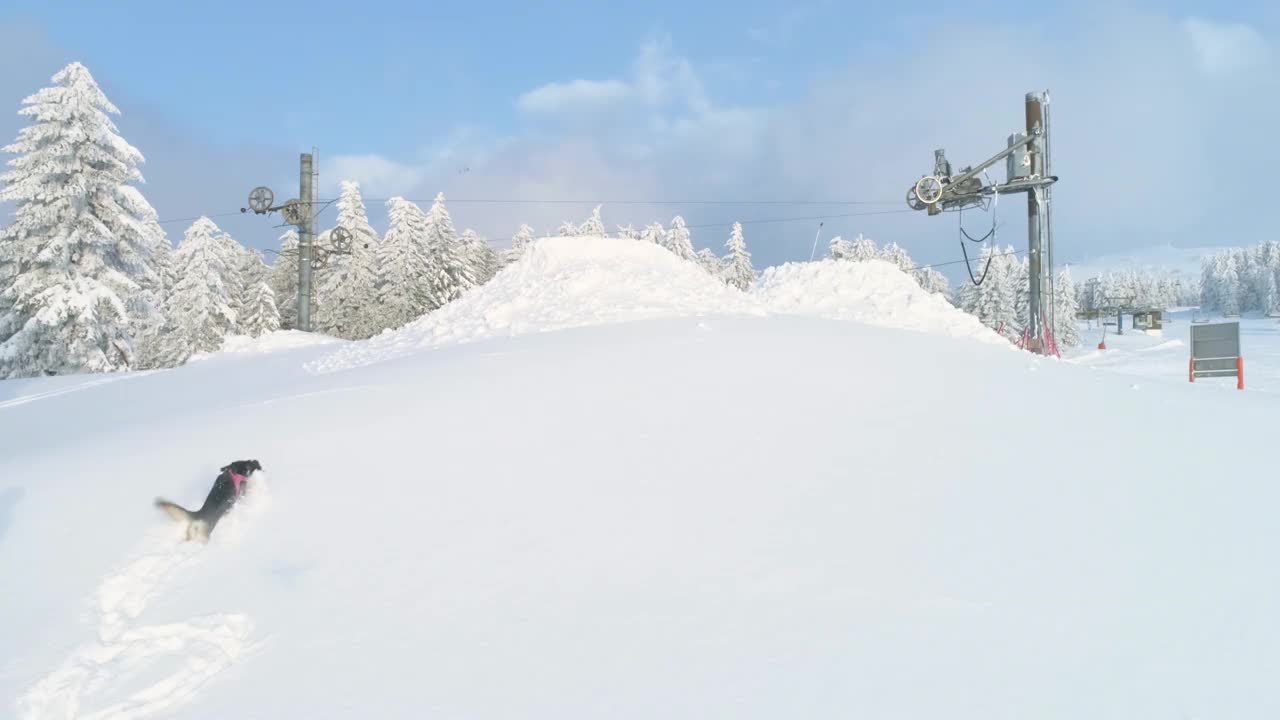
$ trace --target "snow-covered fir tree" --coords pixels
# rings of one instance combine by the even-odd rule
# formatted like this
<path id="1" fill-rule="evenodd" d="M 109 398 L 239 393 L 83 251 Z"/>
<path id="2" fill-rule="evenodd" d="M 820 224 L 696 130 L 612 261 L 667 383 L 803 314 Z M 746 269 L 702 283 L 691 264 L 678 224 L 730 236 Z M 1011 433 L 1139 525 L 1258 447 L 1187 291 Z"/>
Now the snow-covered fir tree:
<path id="1" fill-rule="evenodd" d="M 461 235 L 460 240 L 463 251 L 473 272 L 475 279 L 476 285 L 483 285 L 495 276 L 498 270 L 498 256 L 489 246 L 488 241 L 472 229 L 467 229 Z"/>
<path id="2" fill-rule="evenodd" d="M 427 272 L 423 274 L 428 284 L 428 311 L 444 305 L 456 299 L 471 288 L 479 284 L 479 274 L 482 269 L 476 266 L 476 257 L 463 244 L 458 236 L 446 207 L 443 193 L 438 193 L 426 218 Z"/>
<path id="3" fill-rule="evenodd" d="M 722 276 L 726 283 L 741 290 L 747 290 L 755 280 L 755 271 L 744 238 L 741 224 L 736 222 L 732 226 L 730 236 L 726 244 L 727 253 L 723 263 Z"/>
<path id="4" fill-rule="evenodd" d="M 1239 269 L 1238 257 L 1233 253 L 1228 252 L 1218 256 L 1217 261 L 1217 271 L 1221 300 L 1220 311 L 1228 317 L 1238 316 L 1242 311 L 1242 290 Z"/>
<path id="5" fill-rule="evenodd" d="M 132 307 L 135 347 L 133 367 L 140 369 L 153 369 L 163 367 L 162 344 L 164 322 L 163 307 L 178 277 L 173 248 L 167 238 L 156 245 L 151 264 L 156 276 L 148 292 L 136 294 L 130 301 Z"/>
<path id="6" fill-rule="evenodd" d="M 901 247 L 895 242 L 891 242 L 884 246 L 879 255 L 880 259 L 895 265 L 904 272 L 911 274 L 914 268 L 914 264 L 910 256 L 905 249 Z"/>
<path id="7" fill-rule="evenodd" d="M 380 276 L 379 293 L 383 322 L 387 327 L 398 328 L 419 317 L 438 305 L 432 304 L 429 272 L 427 228 L 427 217 L 417 205 L 401 197 L 393 197 L 387 201 L 389 224 L 387 233 L 379 248 L 380 262 Z"/>
<path id="8" fill-rule="evenodd" d="M 623 226 L 617 226 L 617 234 L 619 238 L 638 240 L 641 236 L 641 230 L 636 228 L 631 224 Z"/>
<path id="9" fill-rule="evenodd" d="M 272 287 L 272 275 L 271 268 L 265 264 L 261 252 L 249 251 L 240 273 L 246 288 L 242 311 L 237 320 L 237 333 L 257 337 L 281 329 L 281 318 Z"/>
<path id="10" fill-rule="evenodd" d="M 296 329 L 297 325 L 298 265 L 298 232 L 294 229 L 290 229 L 281 236 L 281 249 L 272 266 L 270 280 L 275 303 L 280 314 L 280 327 L 287 330 Z"/>
<path id="11" fill-rule="evenodd" d="M 1208 292 L 1214 287 L 1207 274 L 1204 284 L 1199 278 L 1187 277 L 1173 271 L 1139 270 L 1126 270 L 1116 272 L 1107 272 L 1096 278 L 1097 283 L 1076 286 L 1077 300 L 1085 308 L 1096 308 L 1118 301 L 1133 307 L 1145 309 L 1165 309 L 1202 304 L 1216 308 L 1218 303 L 1202 303 L 1201 284 Z M 1208 274 L 1212 258 L 1207 258 L 1202 270 Z M 1085 297 L 1090 291 L 1095 297 Z"/>
<path id="12" fill-rule="evenodd" d="M 840 236 L 835 236 L 830 242 L 828 248 L 828 257 L 835 260 L 846 260 L 851 259 L 850 256 L 852 248 L 852 244 Z"/>
<path id="13" fill-rule="evenodd" d="M 1017 319 L 1016 283 L 1018 276 L 1017 261 L 1012 261 L 1011 248 L 1007 251 L 988 245 L 974 262 L 974 274 L 981 280 L 981 284 L 966 283 L 957 294 L 960 308 L 977 317 L 987 326 L 1001 332 L 1007 337 L 1015 338 L 1020 335 L 1022 326 Z"/>
<path id="14" fill-rule="evenodd" d="M 337 203 L 337 227 L 343 228 L 351 234 L 350 254 L 330 254 L 328 264 L 317 274 L 315 325 L 320 332 L 345 339 L 366 339 L 386 328 L 379 299 L 378 236 L 370 224 L 358 183 L 344 180 Z"/>
<path id="15" fill-rule="evenodd" d="M 179 270 L 179 278 L 168 298 L 165 307 L 166 321 L 161 342 L 161 361 L 164 366 L 181 366 L 193 353 L 218 351 L 227 336 L 236 332 L 238 315 L 235 285 L 242 283 L 241 269 L 236 264 L 240 258 L 227 253 L 226 234 L 206 217 L 201 217 L 188 228 L 175 255 L 175 262 Z"/>
<path id="16" fill-rule="evenodd" d="M 1077 320 L 1078 307 L 1076 297 L 1074 282 L 1069 269 L 1064 269 L 1057 277 L 1054 288 L 1054 308 L 1053 313 L 1056 336 L 1055 341 L 1060 349 L 1064 349 L 1078 346 L 1081 340 Z"/>
<path id="17" fill-rule="evenodd" d="M 1267 242 L 1251 248 L 1234 248 L 1223 250 L 1202 260 L 1200 307 L 1206 310 L 1219 312 L 1228 316 L 1254 312 L 1274 314 L 1280 311 L 1280 300 L 1276 296 L 1275 286 L 1280 285 L 1280 242 Z"/>
<path id="18" fill-rule="evenodd" d="M 871 240 L 859 233 L 848 250 L 846 259 L 853 261 L 862 261 L 880 258 L 880 253 L 875 243 Z"/>
<path id="19" fill-rule="evenodd" d="M 926 267 L 912 271 L 912 276 L 922 288 L 931 293 L 940 294 L 946 296 L 950 295 L 950 284 L 946 277 L 941 273 L 932 268 Z"/>
<path id="20" fill-rule="evenodd" d="M 578 229 L 577 234 L 581 236 L 589 236 L 602 237 L 607 236 L 601 214 L 601 206 L 597 205 L 593 210 L 591 215 Z"/>
<path id="21" fill-rule="evenodd" d="M 648 242 L 665 247 L 666 243 L 666 231 L 661 224 L 655 223 L 651 223 L 645 227 L 640 236 L 640 241 Z"/>
<path id="22" fill-rule="evenodd" d="M 515 235 L 512 238 L 511 247 L 501 255 L 503 266 L 513 263 L 521 258 L 536 238 L 533 228 L 527 224 L 522 224 Z"/>
<path id="23" fill-rule="evenodd" d="M 705 271 L 714 276 L 720 277 L 721 262 L 720 258 L 710 248 L 702 248 L 695 253 L 695 260 Z"/>
<path id="24" fill-rule="evenodd" d="M 53 84 L 24 99 L 19 114 L 32 121 L 4 151 L 18 155 L 0 177 L 0 202 L 14 203 L 14 221 L 0 232 L 0 378 L 41 374 L 112 371 L 132 366 L 136 335 L 158 326 L 163 282 L 152 266 L 153 257 L 166 240 L 153 209 L 131 183 L 141 182 L 142 154 L 121 137 L 109 115 L 119 113 L 81 63 L 71 63 L 52 77 Z"/>
<path id="25" fill-rule="evenodd" d="M 1030 272 L 1028 259 L 1024 257 L 1019 260 L 1016 256 L 1009 256 L 1003 259 L 1009 276 L 1007 279 L 1014 297 L 1014 305 L 1015 331 L 1020 334 L 1023 329 L 1029 327 L 1030 317 L 1029 301 L 1030 303 L 1029 282 Z"/>
<path id="26" fill-rule="evenodd" d="M 696 260 L 689 230 L 682 216 L 675 216 L 672 221 L 670 228 L 665 235 L 665 247 L 682 259 L 691 260 Z"/>
<path id="27" fill-rule="evenodd" d="M 247 300 L 248 285 L 243 275 L 243 270 L 248 264 L 250 252 L 227 233 L 215 226 L 214 241 L 217 251 L 221 254 L 223 263 L 228 270 L 224 278 L 232 303 L 232 307 L 238 317 L 241 314 Z"/>

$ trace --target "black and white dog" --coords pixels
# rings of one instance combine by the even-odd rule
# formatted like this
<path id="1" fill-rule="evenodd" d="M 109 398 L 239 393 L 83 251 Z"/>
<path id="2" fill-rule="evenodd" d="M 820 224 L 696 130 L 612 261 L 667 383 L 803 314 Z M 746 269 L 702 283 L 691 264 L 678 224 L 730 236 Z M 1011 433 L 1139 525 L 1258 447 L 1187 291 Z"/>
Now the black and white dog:
<path id="1" fill-rule="evenodd" d="M 154 504 L 175 520 L 187 523 L 185 539 L 207 543 L 210 535 L 218 522 L 248 490 L 248 478 L 263 467 L 255 460 L 238 460 L 223 467 L 203 505 L 198 511 L 189 511 L 181 506 L 162 498 L 157 498 Z"/>

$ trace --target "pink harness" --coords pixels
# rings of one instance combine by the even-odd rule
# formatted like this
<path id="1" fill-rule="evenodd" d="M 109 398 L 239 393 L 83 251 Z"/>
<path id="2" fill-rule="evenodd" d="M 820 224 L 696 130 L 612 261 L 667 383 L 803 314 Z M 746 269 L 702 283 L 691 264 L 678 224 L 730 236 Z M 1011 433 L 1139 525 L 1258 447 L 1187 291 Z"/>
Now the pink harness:
<path id="1" fill-rule="evenodd" d="M 242 494 L 241 485 L 247 480 L 246 476 L 241 475 L 231 472 L 227 472 L 233 483 L 235 490 L 235 494 L 238 496 Z"/>

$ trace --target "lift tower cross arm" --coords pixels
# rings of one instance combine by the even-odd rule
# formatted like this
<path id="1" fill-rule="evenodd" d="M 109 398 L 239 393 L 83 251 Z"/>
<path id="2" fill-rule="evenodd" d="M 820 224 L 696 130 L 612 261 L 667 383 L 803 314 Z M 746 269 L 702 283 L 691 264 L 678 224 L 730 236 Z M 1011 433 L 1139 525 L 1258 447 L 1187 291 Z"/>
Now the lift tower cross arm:
<path id="1" fill-rule="evenodd" d="M 934 174 L 923 176 L 907 191 L 907 203 L 913 210 L 925 210 L 932 216 L 947 210 L 961 210 L 967 207 L 983 205 L 988 196 L 1027 192 L 1028 208 L 1028 314 L 1026 332 L 1028 350 L 1045 353 L 1053 348 L 1053 314 L 1051 188 L 1058 178 L 1050 172 L 1048 152 L 1050 132 L 1047 93 L 1032 92 L 1025 96 L 1025 132 L 1010 137 L 1005 148 L 988 159 L 953 176 L 943 150 L 935 151 Z M 1025 155 L 1020 158 L 1016 156 L 1008 162 L 1008 176 L 1004 183 L 983 184 L 984 172 L 993 165 L 1025 149 Z"/>

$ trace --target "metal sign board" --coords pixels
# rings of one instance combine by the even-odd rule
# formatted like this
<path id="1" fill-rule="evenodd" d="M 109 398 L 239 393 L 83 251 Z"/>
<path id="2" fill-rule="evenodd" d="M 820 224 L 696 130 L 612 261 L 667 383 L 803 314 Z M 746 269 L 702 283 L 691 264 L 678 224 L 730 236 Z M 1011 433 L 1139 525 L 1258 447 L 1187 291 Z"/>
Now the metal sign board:
<path id="1" fill-rule="evenodd" d="M 1192 371 L 1194 377 L 1237 377 L 1239 366 L 1238 361 L 1241 355 L 1239 331 L 1239 322 L 1201 324 L 1191 325 L 1191 349 Z"/>

